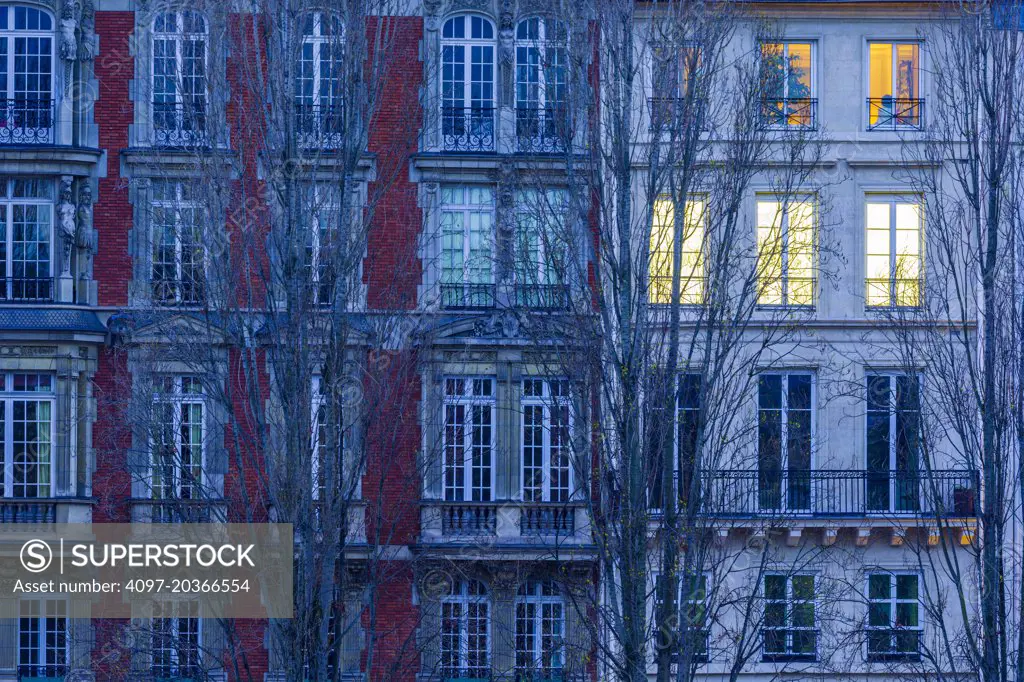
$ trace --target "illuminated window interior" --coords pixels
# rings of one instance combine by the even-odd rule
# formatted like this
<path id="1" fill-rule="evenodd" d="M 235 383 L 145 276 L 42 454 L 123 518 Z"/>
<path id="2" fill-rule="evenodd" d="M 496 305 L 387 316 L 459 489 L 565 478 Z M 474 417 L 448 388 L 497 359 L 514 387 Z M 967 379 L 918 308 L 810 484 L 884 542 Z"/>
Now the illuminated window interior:
<path id="1" fill-rule="evenodd" d="M 874 42 L 869 44 L 869 125 L 874 126 L 894 124 L 899 125 L 918 125 L 920 117 L 920 46 L 917 42 L 895 43 L 882 43 Z"/>
<path id="2" fill-rule="evenodd" d="M 706 201 L 702 199 L 690 199 L 685 202 L 681 237 L 679 303 L 693 305 L 702 303 L 704 295 L 704 261 L 703 250 L 706 216 Z M 649 299 L 651 303 L 666 304 L 672 302 L 673 251 L 676 216 L 676 205 L 670 197 L 659 197 L 654 203 L 649 260 Z"/>
<path id="3" fill-rule="evenodd" d="M 773 199 L 762 199 L 757 202 L 758 272 L 758 302 L 762 305 L 813 305 L 814 299 L 815 203 L 811 200 L 783 202 Z"/>
<path id="4" fill-rule="evenodd" d="M 809 125 L 813 123 L 813 110 L 810 100 L 814 97 L 812 75 L 812 42 L 775 42 L 762 44 L 761 48 L 764 67 L 763 103 L 767 120 L 774 125 Z"/>
<path id="5" fill-rule="evenodd" d="M 867 305 L 873 307 L 896 306 L 916 306 L 920 304 L 920 294 L 922 266 L 921 245 L 921 205 L 915 200 L 892 199 L 884 201 L 870 200 L 866 207 L 866 293 Z"/>

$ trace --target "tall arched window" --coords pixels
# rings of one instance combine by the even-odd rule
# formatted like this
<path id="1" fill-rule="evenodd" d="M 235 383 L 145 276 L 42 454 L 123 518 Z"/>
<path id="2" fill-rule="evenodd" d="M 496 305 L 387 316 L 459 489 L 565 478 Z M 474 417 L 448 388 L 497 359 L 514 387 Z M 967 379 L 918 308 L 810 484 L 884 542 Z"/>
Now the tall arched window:
<path id="1" fill-rule="evenodd" d="M 152 62 L 153 78 L 152 82 L 154 143 L 174 146 L 206 141 L 208 32 L 206 20 L 199 12 L 189 10 L 160 13 L 154 20 Z"/>
<path id="2" fill-rule="evenodd" d="M 489 601 L 487 589 L 481 582 L 474 580 L 464 580 L 456 583 L 451 594 L 442 598 L 441 609 L 442 624 L 440 645 L 441 663 L 441 678 L 446 679 L 486 679 L 491 677 L 490 662 L 490 624 Z"/>
<path id="3" fill-rule="evenodd" d="M 54 116 L 53 85 L 54 38 L 52 17 L 43 10 L 24 6 L 0 6 L 0 81 L 4 88 L 3 108 L 0 112 L 0 144 L 53 143 Z"/>
<path id="4" fill-rule="evenodd" d="M 298 75 L 296 81 L 296 101 L 297 127 L 303 143 L 313 146 L 335 146 L 340 142 L 344 124 L 344 32 L 341 20 L 326 13 L 312 12 L 304 16 L 301 25 L 301 38 Z"/>
<path id="5" fill-rule="evenodd" d="M 441 64 L 442 132 L 443 146 L 446 151 L 493 151 L 495 147 L 495 33 L 491 20 L 478 15 L 459 15 L 448 19 L 443 26 Z"/>
<path id="6" fill-rule="evenodd" d="M 563 150 L 567 135 L 566 98 L 567 62 L 566 43 L 567 35 L 564 23 L 531 16 L 519 22 L 516 33 L 516 100 L 517 144 L 520 151 L 554 152 Z"/>

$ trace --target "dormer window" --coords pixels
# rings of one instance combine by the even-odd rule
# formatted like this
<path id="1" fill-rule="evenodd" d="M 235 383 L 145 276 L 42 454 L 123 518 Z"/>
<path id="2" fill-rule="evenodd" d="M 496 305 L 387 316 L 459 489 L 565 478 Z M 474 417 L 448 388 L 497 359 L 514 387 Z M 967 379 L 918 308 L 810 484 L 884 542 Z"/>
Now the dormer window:
<path id="1" fill-rule="evenodd" d="M 448 19 L 443 26 L 441 48 L 441 98 L 442 102 L 441 121 L 442 146 L 445 151 L 478 152 L 495 150 L 495 31 L 491 21 L 479 15 L 460 15 Z"/>
<path id="2" fill-rule="evenodd" d="M 200 13 L 189 10 L 160 13 L 154 21 L 152 63 L 153 74 L 152 87 L 152 107 L 154 143 L 160 146 L 186 146 L 207 143 L 207 68 L 208 30 L 206 21 Z"/>
<path id="3" fill-rule="evenodd" d="M 517 150 L 533 152 L 564 152 L 568 135 L 566 100 L 567 61 L 566 46 L 567 31 L 563 23 L 532 16 L 519 22 L 516 33 L 516 110 Z"/>
<path id="4" fill-rule="evenodd" d="M 305 15 L 301 23 L 301 38 L 298 75 L 296 81 L 296 101 L 297 131 L 301 146 L 337 148 L 343 139 L 344 124 L 344 30 L 341 20 L 324 12 L 313 12 Z"/>
<path id="5" fill-rule="evenodd" d="M 23 6 L 0 7 L 0 83 L 5 88 L 3 106 L 0 112 L 0 144 L 45 144 L 54 142 L 54 88 L 53 77 L 54 43 L 53 20 L 49 14 L 39 9 Z"/>

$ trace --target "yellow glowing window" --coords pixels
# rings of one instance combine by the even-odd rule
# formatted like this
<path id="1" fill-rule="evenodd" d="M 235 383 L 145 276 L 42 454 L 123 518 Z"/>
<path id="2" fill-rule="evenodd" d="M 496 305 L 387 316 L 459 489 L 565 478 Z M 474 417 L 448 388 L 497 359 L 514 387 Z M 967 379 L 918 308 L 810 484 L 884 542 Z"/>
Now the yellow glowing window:
<path id="1" fill-rule="evenodd" d="M 685 202 L 682 224 L 677 228 L 681 231 L 680 252 L 679 303 L 693 305 L 702 303 L 704 296 L 704 242 L 706 218 L 706 201 L 702 199 L 690 199 Z M 674 236 L 676 232 L 676 206 L 670 197 L 659 197 L 654 203 L 649 259 L 649 299 L 651 303 L 667 304 L 672 302 L 672 292 L 674 253 Z"/>
<path id="2" fill-rule="evenodd" d="M 866 204 L 866 298 L 868 306 L 916 306 L 920 304 L 922 266 L 921 243 L 921 204 L 915 200 L 895 199 L 882 201 L 872 199 Z"/>
<path id="3" fill-rule="evenodd" d="M 911 126 L 920 126 L 922 113 L 920 78 L 920 44 L 916 42 L 891 43 L 871 42 L 869 46 L 869 81 L 868 104 L 869 127 L 882 129 Z"/>
<path id="4" fill-rule="evenodd" d="M 758 302 L 762 305 L 782 305 L 805 306 L 812 305 L 814 301 L 815 229 L 815 202 L 810 199 L 782 202 L 768 198 L 757 201 L 758 275 Z"/>
<path id="5" fill-rule="evenodd" d="M 773 42 L 761 44 L 763 89 L 762 112 L 764 121 L 770 125 L 789 126 L 813 126 L 815 105 L 812 74 L 812 54 L 813 44 L 809 42 Z"/>

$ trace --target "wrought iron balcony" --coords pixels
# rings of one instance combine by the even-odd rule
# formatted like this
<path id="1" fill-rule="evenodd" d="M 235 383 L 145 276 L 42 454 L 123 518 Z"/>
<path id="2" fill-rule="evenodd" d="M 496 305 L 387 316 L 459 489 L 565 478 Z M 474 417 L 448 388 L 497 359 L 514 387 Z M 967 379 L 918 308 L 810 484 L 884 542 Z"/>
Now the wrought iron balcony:
<path id="1" fill-rule="evenodd" d="M 3 106 L 0 116 L 0 145 L 34 145 L 53 144 L 55 140 L 55 102 L 51 99 L 32 99 L 17 98 L 2 100 Z"/>
<path id="2" fill-rule="evenodd" d="M 819 630 L 814 628 L 774 628 L 764 627 L 762 631 L 762 660 L 769 662 L 809 662 L 817 660 L 817 651 Z"/>
<path id="3" fill-rule="evenodd" d="M 575 522 L 576 506 L 557 502 L 545 502 L 543 503 L 524 503 L 520 510 L 520 530 L 522 535 L 548 535 L 569 536 L 575 534 Z"/>
<path id="4" fill-rule="evenodd" d="M 516 107 L 516 150 L 521 153 L 547 154 L 564 153 L 571 138 L 569 131 L 569 118 L 564 108 L 536 108 Z"/>
<path id="5" fill-rule="evenodd" d="M 975 504 L 978 489 L 976 472 L 947 470 L 915 473 L 895 471 L 798 470 L 780 471 L 720 470 L 704 473 L 701 478 L 702 513 L 709 516 L 759 518 L 788 516 L 823 517 L 913 516 L 955 518 L 968 518 L 976 515 Z"/>
<path id="6" fill-rule="evenodd" d="M 166 307 L 193 307 L 201 305 L 205 299 L 205 288 L 202 281 L 196 280 L 174 278 L 176 279 L 155 279 L 151 280 L 152 294 L 152 300 L 155 305 Z"/>
<path id="7" fill-rule="evenodd" d="M 54 301 L 54 278 L 6 278 L 3 282 L 3 286 L 0 290 L 0 303 L 45 303 Z"/>
<path id="8" fill-rule="evenodd" d="M 209 142 L 207 123 L 206 103 L 202 99 L 189 102 L 152 102 L 152 108 L 154 145 L 162 147 L 199 147 L 208 146 Z"/>
<path id="9" fill-rule="evenodd" d="M 568 308 L 568 297 L 564 285 L 515 285 L 515 306 L 537 310 L 564 310 Z"/>
<path id="10" fill-rule="evenodd" d="M 925 99 L 895 98 L 888 96 L 875 99 L 869 98 L 867 102 L 869 131 L 882 130 L 919 130 L 923 128 Z"/>
<path id="11" fill-rule="evenodd" d="M 441 520 L 441 530 L 443 536 L 464 535 L 476 536 L 481 535 L 495 535 L 497 528 L 497 507 L 494 503 L 468 502 L 444 502 L 440 504 Z"/>
<path id="12" fill-rule="evenodd" d="M 448 152 L 495 152 L 495 109 L 491 107 L 467 107 L 463 108 L 443 107 L 442 112 L 442 149 Z"/>
<path id="13" fill-rule="evenodd" d="M 295 127 L 299 146 L 307 148 L 330 149 L 336 149 L 340 147 L 344 138 L 345 110 L 341 104 L 331 105 L 316 103 L 295 103 Z"/>
<path id="14" fill-rule="evenodd" d="M 868 660 L 874 662 L 884 662 L 915 661 L 920 659 L 921 630 L 908 628 L 868 628 L 866 632 Z"/>
<path id="15" fill-rule="evenodd" d="M 788 98 L 774 99 L 766 98 L 761 101 L 761 124 L 767 127 L 784 129 L 791 128 L 815 129 L 817 117 L 817 98 Z"/>
<path id="16" fill-rule="evenodd" d="M 446 309 L 459 310 L 486 309 L 495 307 L 495 284 L 488 284 L 466 283 L 464 284 L 441 284 L 441 306 Z"/>
<path id="17" fill-rule="evenodd" d="M 56 512 L 57 500 L 52 498 L 1 498 L 0 503 L 0 523 L 6 524 L 17 523 L 54 523 L 56 519 Z"/>
<path id="18" fill-rule="evenodd" d="M 132 499 L 132 522 L 169 523 L 221 523 L 226 521 L 226 510 L 224 501 L 215 499 L 166 499 L 162 500 L 144 499 Z"/>

